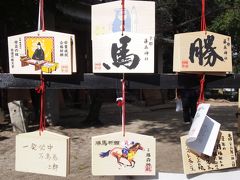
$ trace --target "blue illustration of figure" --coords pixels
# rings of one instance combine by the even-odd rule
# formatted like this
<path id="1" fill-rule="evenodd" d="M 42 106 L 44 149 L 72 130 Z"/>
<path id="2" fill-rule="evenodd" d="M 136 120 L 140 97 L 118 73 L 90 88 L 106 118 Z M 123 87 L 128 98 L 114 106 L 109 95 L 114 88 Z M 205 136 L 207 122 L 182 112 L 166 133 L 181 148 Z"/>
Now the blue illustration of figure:
<path id="1" fill-rule="evenodd" d="M 132 142 L 131 140 L 130 142 L 126 140 L 123 145 L 124 146 L 122 150 L 122 154 L 124 158 L 125 156 L 127 158 L 129 152 L 129 148 L 133 146 L 134 144 L 133 140 Z"/>
<path id="2" fill-rule="evenodd" d="M 115 18 L 112 25 L 112 32 L 118 32 L 122 31 L 122 9 L 120 8 L 118 9 L 116 9 L 115 12 Z M 126 8 L 124 12 L 126 13 L 124 15 L 125 23 L 124 25 L 126 33 L 127 32 L 131 32 L 131 16 L 128 10 Z"/>

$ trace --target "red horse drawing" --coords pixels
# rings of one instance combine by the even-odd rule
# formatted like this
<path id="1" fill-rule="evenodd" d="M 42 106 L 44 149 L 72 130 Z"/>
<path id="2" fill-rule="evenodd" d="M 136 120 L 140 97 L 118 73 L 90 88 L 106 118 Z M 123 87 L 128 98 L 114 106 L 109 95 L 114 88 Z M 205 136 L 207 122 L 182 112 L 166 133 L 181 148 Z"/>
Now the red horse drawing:
<path id="1" fill-rule="evenodd" d="M 132 146 L 126 151 L 126 149 L 118 147 L 111 149 L 113 150 L 109 150 L 106 152 L 101 152 L 99 156 L 103 158 L 106 157 L 110 156 L 108 155 L 110 154 L 117 159 L 117 162 L 120 166 L 125 165 L 125 164 L 120 161 L 122 157 L 123 158 L 127 160 L 128 160 L 129 164 L 126 166 L 129 166 L 133 168 L 134 167 L 136 162 L 133 160 L 138 150 L 144 150 L 144 148 L 139 144 L 141 143 L 137 143 Z"/>

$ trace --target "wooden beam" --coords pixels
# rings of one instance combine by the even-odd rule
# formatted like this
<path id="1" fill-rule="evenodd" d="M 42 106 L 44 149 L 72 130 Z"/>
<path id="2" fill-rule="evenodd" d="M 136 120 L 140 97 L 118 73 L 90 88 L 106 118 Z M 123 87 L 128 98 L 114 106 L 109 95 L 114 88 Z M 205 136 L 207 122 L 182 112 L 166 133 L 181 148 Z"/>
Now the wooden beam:
<path id="1" fill-rule="evenodd" d="M 62 76 L 56 75 L 46 75 L 45 79 L 47 82 L 48 88 L 57 89 L 114 89 L 120 85 L 121 74 L 98 74 L 86 73 L 78 76 L 77 74 L 68 76 L 66 75 Z M 164 89 L 187 88 L 199 88 L 199 75 L 178 74 L 180 75 L 172 74 L 126 74 L 125 78 L 127 81 L 127 88 L 132 89 Z M 6 73 L 0 73 L 0 88 L 7 89 L 11 88 L 28 89 L 34 88 L 40 84 L 39 77 L 38 75 L 14 75 Z M 208 88 L 240 88 L 240 74 L 230 74 L 226 76 L 212 76 L 208 75 L 206 76 L 205 87 Z"/>

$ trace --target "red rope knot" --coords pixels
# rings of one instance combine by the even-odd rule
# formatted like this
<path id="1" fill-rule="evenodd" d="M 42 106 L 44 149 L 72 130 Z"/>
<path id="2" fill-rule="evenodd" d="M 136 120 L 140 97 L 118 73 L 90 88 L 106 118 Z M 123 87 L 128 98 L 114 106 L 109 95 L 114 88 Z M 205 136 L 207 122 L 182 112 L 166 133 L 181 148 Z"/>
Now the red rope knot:
<path id="1" fill-rule="evenodd" d="M 117 104 L 118 107 L 122 107 L 123 103 L 123 98 L 122 97 L 118 97 L 116 100 Z"/>
<path id="2" fill-rule="evenodd" d="M 40 84 L 36 89 L 35 87 L 36 92 L 40 94 L 41 95 L 40 104 L 40 116 L 39 128 L 39 132 L 40 136 L 42 131 L 43 132 L 44 131 L 46 126 L 45 113 L 45 81 L 43 77 L 40 78 L 41 82 Z"/>
<path id="3" fill-rule="evenodd" d="M 41 80 L 41 81 L 40 85 L 36 88 L 35 89 L 37 93 L 41 94 L 45 92 L 45 82 L 44 78 L 39 79 Z"/>

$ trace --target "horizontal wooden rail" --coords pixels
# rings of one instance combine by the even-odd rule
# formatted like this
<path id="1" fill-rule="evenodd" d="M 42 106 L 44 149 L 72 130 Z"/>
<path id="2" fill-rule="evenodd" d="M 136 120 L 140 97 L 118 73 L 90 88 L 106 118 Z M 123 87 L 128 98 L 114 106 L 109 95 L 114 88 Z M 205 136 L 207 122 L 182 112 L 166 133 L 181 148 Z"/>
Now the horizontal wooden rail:
<path id="1" fill-rule="evenodd" d="M 73 74 L 75 75 L 66 75 L 62 76 L 56 75 L 48 75 L 44 76 L 47 83 L 47 88 L 58 89 L 115 89 L 116 87 L 120 87 L 120 80 L 123 76 L 120 74 L 99 74 L 85 73 L 81 75 Z M 127 89 L 164 89 L 187 88 L 199 88 L 199 75 L 193 74 L 134 74 L 125 74 L 125 78 L 127 82 Z M 18 89 L 29 89 L 34 88 L 39 85 L 40 81 L 38 75 L 14 75 L 6 73 L 0 73 L 0 88 L 5 89 L 15 88 Z M 206 76 L 205 87 L 208 88 L 240 88 L 240 74 L 229 74 L 225 76 L 216 76 L 208 75 Z"/>

